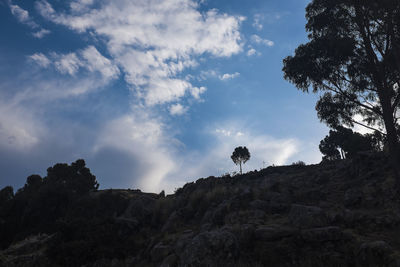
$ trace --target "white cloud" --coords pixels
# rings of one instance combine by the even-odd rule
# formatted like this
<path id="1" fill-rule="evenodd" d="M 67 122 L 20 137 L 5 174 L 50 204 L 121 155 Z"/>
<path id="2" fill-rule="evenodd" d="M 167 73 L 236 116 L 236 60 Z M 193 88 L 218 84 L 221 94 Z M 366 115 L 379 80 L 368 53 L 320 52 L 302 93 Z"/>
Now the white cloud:
<path id="1" fill-rule="evenodd" d="M 36 53 L 28 57 L 35 62 L 40 66 L 45 68 L 49 66 L 51 63 L 51 62 L 48 57 L 41 53 Z"/>
<path id="2" fill-rule="evenodd" d="M 250 48 L 247 52 L 247 53 L 248 56 L 252 56 L 256 54 L 257 54 L 257 52 L 254 48 Z"/>
<path id="3" fill-rule="evenodd" d="M 166 138 L 163 129 L 163 125 L 158 120 L 146 117 L 148 116 L 141 112 L 135 114 L 127 115 L 108 122 L 101 131 L 94 150 L 94 154 L 104 148 L 110 147 L 117 150 L 126 152 L 126 154 L 131 156 L 136 162 L 141 171 L 141 177 L 127 177 L 128 180 L 139 180 L 138 186 L 141 190 L 155 192 L 162 190 L 161 185 L 162 180 L 176 167 L 172 150 L 171 143 L 173 144 L 173 140 Z"/>
<path id="4" fill-rule="evenodd" d="M 241 37 L 239 31 L 240 24 L 243 18 L 220 13 L 215 9 L 202 14 L 198 10 L 198 4 L 191 0 L 172 0 L 164 1 L 160 0 L 144 1 L 136 0 L 132 1 L 122 0 L 100 2 L 96 10 L 87 10 L 80 6 L 91 5 L 92 1 L 75 1 L 71 13 L 57 12 L 47 1 L 43 0 L 36 3 L 38 11 L 46 18 L 58 24 L 64 25 L 78 32 L 84 32 L 89 31 L 106 40 L 108 51 L 113 59 L 125 73 L 125 79 L 140 98 L 144 99 L 147 105 L 161 104 L 180 100 L 188 91 L 197 96 L 202 90 L 193 90 L 193 85 L 189 82 L 177 77 L 184 70 L 198 65 L 196 58 L 207 54 L 217 57 L 228 57 L 242 51 Z"/>
<path id="5" fill-rule="evenodd" d="M 190 90 L 190 92 L 193 97 L 194 98 L 198 100 L 200 100 L 200 95 L 204 93 L 206 90 L 206 88 L 204 87 L 191 87 Z"/>
<path id="6" fill-rule="evenodd" d="M 265 17 L 261 14 L 255 14 L 253 18 L 253 22 L 252 26 L 258 30 L 262 30 L 263 28 L 263 24 L 261 22 L 264 18 Z"/>
<path id="7" fill-rule="evenodd" d="M 49 30 L 45 29 L 41 28 L 43 29 L 40 29 L 39 31 L 32 33 L 33 36 L 39 39 L 40 39 L 47 35 L 51 33 Z"/>
<path id="8" fill-rule="evenodd" d="M 70 9 L 74 12 L 78 12 L 76 13 L 83 12 L 87 12 L 89 7 L 92 5 L 93 5 L 94 1 L 92 0 L 75 0 L 77 1 L 72 1 L 70 4 Z"/>
<path id="9" fill-rule="evenodd" d="M 30 16 L 28 11 L 23 9 L 17 5 L 10 4 L 9 6 L 11 11 L 11 12 L 20 23 L 25 24 L 31 27 L 32 28 L 37 28 L 40 26 L 34 22 Z"/>
<path id="10" fill-rule="evenodd" d="M 260 44 L 271 47 L 274 46 L 274 42 L 270 40 L 261 38 L 261 37 L 255 34 L 251 36 L 251 40 L 253 43 Z"/>
<path id="11" fill-rule="evenodd" d="M 183 106 L 179 103 L 176 104 L 172 105 L 171 105 L 169 110 L 171 115 L 182 115 L 187 112 L 188 108 Z"/>
<path id="12" fill-rule="evenodd" d="M 240 76 L 240 73 L 238 72 L 234 72 L 236 73 L 228 74 L 230 73 L 226 73 L 224 74 L 219 76 L 219 79 L 222 80 L 226 80 L 233 79 Z"/>
<path id="13" fill-rule="evenodd" d="M 88 46 L 87 48 L 81 51 L 81 55 L 84 60 L 86 61 L 85 63 L 85 67 L 90 71 L 97 71 L 101 73 L 104 78 L 108 79 L 112 79 L 117 78 L 120 72 L 119 71 L 118 67 L 112 63 L 112 61 L 100 54 L 100 52 L 93 46 Z"/>
<path id="14" fill-rule="evenodd" d="M 74 75 L 83 64 L 82 63 L 75 53 L 70 53 L 63 55 L 58 55 L 54 52 L 53 57 L 59 58 L 53 63 L 58 71 L 64 74 L 68 73 L 70 75 Z"/>
<path id="15" fill-rule="evenodd" d="M 199 81 L 203 81 L 206 80 L 211 77 L 217 77 L 218 75 L 217 71 L 215 70 L 202 70 L 198 76 L 197 78 Z"/>
<path id="16" fill-rule="evenodd" d="M 93 46 L 88 46 L 87 48 L 77 51 L 77 53 L 74 52 L 65 54 L 50 53 L 50 58 L 46 56 L 41 53 L 36 53 L 28 57 L 42 67 L 47 67 L 51 64 L 55 65 L 54 66 L 60 73 L 72 75 L 76 74 L 80 68 L 84 68 L 90 72 L 96 72 L 100 73 L 102 78 L 106 81 L 118 78 L 120 72 L 117 66 L 109 59 L 105 57 Z"/>
<path id="17" fill-rule="evenodd" d="M 50 31 L 46 29 L 41 28 L 32 18 L 29 14 L 30 13 L 26 10 L 17 5 L 12 4 L 11 0 L 9 3 L 9 7 L 12 14 L 19 22 L 28 26 L 32 29 L 37 30 L 36 32 L 32 33 L 32 35 L 36 38 L 42 38 L 46 35 L 50 33 Z"/>
<path id="18" fill-rule="evenodd" d="M 18 105 L 11 103 L 4 103 L 4 102 L 0 104 L 0 146 L 4 148 L 8 148 L 14 150 L 25 152 L 31 148 L 38 143 L 43 131 L 41 124 L 34 119 L 33 114 L 27 110 Z"/>

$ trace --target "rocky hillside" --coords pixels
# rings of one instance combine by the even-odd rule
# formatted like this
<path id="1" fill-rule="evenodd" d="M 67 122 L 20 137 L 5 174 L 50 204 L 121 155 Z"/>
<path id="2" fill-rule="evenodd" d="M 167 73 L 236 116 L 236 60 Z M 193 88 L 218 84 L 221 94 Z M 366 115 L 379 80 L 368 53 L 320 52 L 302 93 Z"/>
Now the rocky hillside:
<path id="1" fill-rule="evenodd" d="M 0 256 L 0 266 L 305 266 L 400 266 L 400 197 L 394 189 L 395 181 L 387 159 L 382 154 L 359 154 L 356 158 L 307 166 L 298 165 L 273 167 L 233 177 L 228 176 L 202 178 L 179 189 L 172 195 L 142 193 L 137 190 L 102 190 L 79 194 L 63 203 L 63 211 L 47 220 L 36 223 L 34 227 L 17 228 L 16 224 L 32 226 L 23 218 L 34 218 L 42 213 L 47 214 L 42 205 L 33 205 L 28 211 L 25 204 L 23 212 L 11 222 L 13 209 L 17 207 L 18 193 L 11 199 L 3 201 L 0 222 L 1 234 L 6 238 Z"/>

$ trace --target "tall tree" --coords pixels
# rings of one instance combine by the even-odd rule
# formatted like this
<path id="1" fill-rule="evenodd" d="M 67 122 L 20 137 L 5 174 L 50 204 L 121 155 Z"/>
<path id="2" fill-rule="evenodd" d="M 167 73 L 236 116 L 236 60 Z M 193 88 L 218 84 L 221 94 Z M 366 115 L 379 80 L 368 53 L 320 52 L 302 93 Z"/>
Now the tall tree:
<path id="1" fill-rule="evenodd" d="M 231 156 L 231 158 L 236 165 L 240 164 L 240 172 L 242 175 L 242 164 L 246 163 L 250 158 L 250 154 L 248 150 L 244 145 L 244 147 L 238 146 L 240 147 L 236 147 Z"/>
<path id="2" fill-rule="evenodd" d="M 297 88 L 305 92 L 311 87 L 314 93 L 323 92 L 316 106 L 319 118 L 333 128 L 342 125 L 352 126 L 359 124 L 371 129 L 379 130 L 385 135 L 392 163 L 398 177 L 400 173 L 399 122 L 400 91 L 398 87 L 400 83 L 400 0 L 314 0 L 306 7 L 306 16 L 307 20 L 306 29 L 309 33 L 309 42 L 301 45 L 295 50 L 295 54 L 284 59 L 284 78 L 295 84 Z M 353 120 L 356 114 L 363 116 L 363 121 Z"/>

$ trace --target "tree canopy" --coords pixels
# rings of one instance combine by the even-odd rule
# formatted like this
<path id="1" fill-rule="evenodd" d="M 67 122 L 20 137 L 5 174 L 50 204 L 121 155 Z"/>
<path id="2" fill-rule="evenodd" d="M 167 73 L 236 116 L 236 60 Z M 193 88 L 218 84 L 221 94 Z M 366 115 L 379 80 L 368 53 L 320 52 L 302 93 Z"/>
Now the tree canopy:
<path id="1" fill-rule="evenodd" d="M 250 153 L 246 147 L 238 146 L 240 147 L 236 147 L 231 156 L 231 158 L 235 164 L 240 166 L 240 172 L 242 175 L 242 164 L 246 163 L 250 158 Z"/>
<path id="2" fill-rule="evenodd" d="M 357 124 L 379 131 L 384 135 L 388 145 L 393 165 L 398 175 L 400 171 L 399 132 L 399 115 L 400 91 L 398 87 L 400 83 L 400 1 L 394 0 L 314 0 L 306 7 L 306 16 L 307 20 L 306 29 L 308 33 L 309 42 L 301 45 L 296 49 L 294 55 L 284 59 L 283 76 L 299 89 L 307 93 L 311 87 L 314 93 L 321 92 L 322 94 L 316 106 L 319 119 L 332 128 L 345 125 L 352 127 Z M 355 115 L 361 115 L 363 121 L 355 120 Z"/>
<path id="3" fill-rule="evenodd" d="M 343 127 L 339 126 L 336 130 L 330 130 L 329 134 L 320 142 L 319 149 L 323 155 L 323 160 L 334 160 L 339 159 L 350 158 L 354 157 L 357 152 L 362 151 L 380 150 L 380 145 L 378 140 L 375 135 L 371 134 L 363 135 L 359 133 L 354 132 L 350 129 Z"/>
<path id="4" fill-rule="evenodd" d="M 25 185 L 13 195 L 13 188 L 9 186 L 4 188 L 0 192 L 0 236 L 2 236 L 2 240 L 0 240 L 0 249 L 7 246 L 15 237 L 15 233 L 22 232 L 24 237 L 34 232 L 42 232 L 44 233 L 53 231 L 58 219 L 64 216 L 71 205 L 79 199 L 98 189 L 99 185 L 95 177 L 85 165 L 85 160 L 79 159 L 70 165 L 59 163 L 47 169 L 47 176 L 43 178 L 38 175 L 30 175 L 27 179 Z M 1 224 L 2 218 L 8 218 L 7 224 Z"/>

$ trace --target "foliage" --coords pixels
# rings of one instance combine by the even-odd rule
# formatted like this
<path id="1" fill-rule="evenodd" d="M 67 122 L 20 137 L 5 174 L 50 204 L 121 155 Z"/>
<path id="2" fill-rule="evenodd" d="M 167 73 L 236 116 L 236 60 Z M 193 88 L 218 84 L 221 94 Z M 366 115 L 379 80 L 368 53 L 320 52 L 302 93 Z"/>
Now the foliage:
<path id="1" fill-rule="evenodd" d="M 12 188 L 8 187 L 1 190 L 0 196 L 9 199 L 7 205 L 0 205 L 0 219 L 7 218 L 6 223 L 2 228 L 5 235 L 0 241 L 0 247 L 7 247 L 12 241 L 22 239 L 31 234 L 37 232 L 50 233 L 56 231 L 56 221 L 65 216 L 70 206 L 81 197 L 97 189 L 99 185 L 96 180 L 96 178 L 85 165 L 84 160 L 80 159 L 70 165 L 66 164 L 57 164 L 47 169 L 47 176 L 43 178 L 38 175 L 32 175 L 28 177 L 26 183 L 23 188 L 19 189 L 13 197 L 12 194 Z"/>
<path id="2" fill-rule="evenodd" d="M 238 146 L 240 147 L 236 147 L 231 156 L 231 158 L 236 165 L 240 165 L 240 172 L 242 175 L 242 164 L 246 163 L 250 158 L 250 154 L 247 148 L 246 147 Z"/>
<path id="3" fill-rule="evenodd" d="M 0 207 L 6 202 L 12 200 L 14 196 L 13 189 L 11 186 L 7 186 L 0 190 Z"/>
<path id="4" fill-rule="evenodd" d="M 294 162 L 293 161 L 292 166 L 306 166 L 306 163 L 304 161 L 298 160 L 300 161 Z"/>
<path id="5" fill-rule="evenodd" d="M 376 136 L 371 134 L 367 135 L 363 135 L 359 133 L 354 132 L 350 129 L 343 127 L 337 127 L 337 130 L 330 130 L 329 134 L 320 142 L 319 149 L 323 155 L 323 160 L 335 160 L 343 158 L 351 158 L 355 156 L 357 152 L 364 151 L 378 150 L 379 145 L 374 142 L 378 141 L 372 137 Z"/>
<path id="6" fill-rule="evenodd" d="M 397 86 L 400 80 L 400 2 L 395 0 L 377 1 L 321 0 L 314 0 L 306 7 L 306 15 L 307 21 L 306 28 L 309 33 L 309 42 L 301 45 L 295 50 L 295 54 L 284 59 L 284 77 L 306 93 L 311 86 L 314 93 L 323 92 L 316 106 L 319 118 L 329 126 L 333 128 L 344 125 L 352 127 L 356 123 L 371 129 L 379 130 L 385 135 L 393 164 L 398 174 L 400 170 L 398 110 L 400 106 L 400 92 Z M 354 120 L 354 115 L 360 115 L 364 118 L 362 122 Z M 328 157 L 339 157 L 333 149 L 327 148 L 333 153 Z M 382 124 L 385 128 L 385 133 L 378 129 Z"/>

